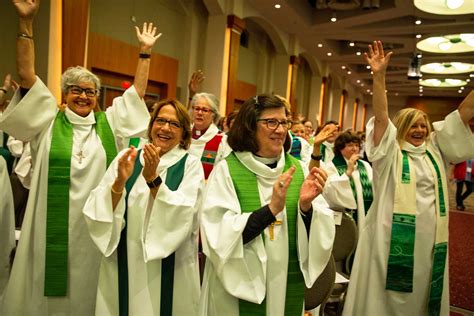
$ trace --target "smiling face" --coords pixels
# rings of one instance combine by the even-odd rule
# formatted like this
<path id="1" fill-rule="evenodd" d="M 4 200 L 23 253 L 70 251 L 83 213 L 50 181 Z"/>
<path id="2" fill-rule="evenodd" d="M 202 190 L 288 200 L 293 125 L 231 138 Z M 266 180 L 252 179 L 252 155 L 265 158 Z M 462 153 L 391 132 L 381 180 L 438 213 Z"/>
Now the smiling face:
<path id="1" fill-rule="evenodd" d="M 82 117 L 88 116 L 91 111 L 93 111 L 97 104 L 97 97 L 96 87 L 93 83 L 89 82 L 82 82 L 68 88 L 67 92 L 65 95 L 65 101 L 68 108 L 76 114 Z M 95 95 L 90 94 L 94 90 Z M 82 91 L 86 89 L 86 91 Z M 89 94 L 89 96 L 86 95 Z"/>
<path id="2" fill-rule="evenodd" d="M 259 149 L 256 153 L 258 155 L 265 158 L 276 158 L 280 154 L 284 144 L 286 137 L 288 131 L 280 123 L 276 129 L 269 129 L 265 121 L 258 121 L 257 124 L 256 134 L 255 135 L 257 144 Z M 271 108 L 263 110 L 260 116 L 260 119 L 272 119 L 280 121 L 284 121 L 288 119 L 287 118 L 284 107 L 278 108 Z"/>
<path id="3" fill-rule="evenodd" d="M 205 98 L 200 98 L 194 102 L 192 109 L 192 115 L 194 126 L 198 130 L 204 130 L 208 128 L 212 123 L 214 118 L 214 114 L 211 107 Z"/>
<path id="4" fill-rule="evenodd" d="M 330 143 L 334 143 L 334 142 L 339 134 L 339 127 L 335 124 L 330 123 L 332 124 L 326 124 L 329 125 L 336 127 L 337 127 L 337 128 L 336 132 L 332 134 L 333 135 L 326 140 L 326 141 Z"/>
<path id="5" fill-rule="evenodd" d="M 313 135 L 314 130 L 313 129 L 312 123 L 311 121 L 307 121 L 304 123 L 305 131 L 306 129 L 306 134 L 309 136 Z"/>
<path id="6" fill-rule="evenodd" d="M 407 132 L 405 136 L 405 141 L 411 144 L 416 147 L 422 145 L 425 141 L 428 135 L 428 128 L 427 123 L 424 118 L 420 116 L 410 127 Z"/>
<path id="7" fill-rule="evenodd" d="M 183 128 L 180 123 L 178 118 L 177 113 L 174 107 L 170 105 L 163 105 L 160 109 L 151 127 L 151 132 L 150 134 L 152 143 L 156 146 L 161 147 L 161 155 L 165 154 L 177 145 L 183 140 Z"/>
<path id="8" fill-rule="evenodd" d="M 353 142 L 348 142 L 350 143 L 346 143 L 344 148 L 341 150 L 340 151 L 343 157 L 349 160 L 352 156 L 352 155 L 357 154 L 360 152 L 360 147 L 359 143 Z"/>
<path id="9" fill-rule="evenodd" d="M 306 130 L 303 124 L 299 123 L 297 124 L 292 125 L 291 130 L 294 135 L 297 136 L 304 138 L 306 137 Z"/>

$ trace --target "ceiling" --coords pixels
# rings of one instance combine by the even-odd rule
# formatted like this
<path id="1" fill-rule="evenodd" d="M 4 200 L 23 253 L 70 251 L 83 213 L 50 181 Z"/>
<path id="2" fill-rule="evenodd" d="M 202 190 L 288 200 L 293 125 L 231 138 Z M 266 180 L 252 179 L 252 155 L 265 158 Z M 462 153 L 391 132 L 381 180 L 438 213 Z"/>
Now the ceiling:
<path id="1" fill-rule="evenodd" d="M 420 96 L 419 80 L 408 79 L 407 74 L 409 64 L 415 53 L 422 53 L 421 65 L 429 63 L 460 62 L 474 64 L 474 46 L 471 52 L 451 54 L 422 52 L 416 49 L 417 42 L 432 36 L 466 33 L 474 33 L 474 0 L 465 0 L 464 6 L 470 8 L 471 14 L 453 15 L 443 15 L 427 13 L 416 8 L 412 0 L 362 0 L 358 1 L 344 0 L 253 0 L 252 5 L 273 24 L 289 34 L 294 34 L 302 48 L 322 61 L 327 62 L 331 72 L 345 78 L 363 93 L 368 95 L 372 88 L 370 69 L 367 69 L 363 56 L 356 53 L 367 51 L 367 45 L 374 40 L 381 40 L 386 48 L 393 52 L 387 74 L 387 90 L 389 95 L 404 96 Z M 442 79 L 447 78 L 469 80 L 463 91 L 458 88 L 423 88 L 422 96 L 440 96 L 457 97 L 464 96 L 474 87 L 474 80 L 468 73 L 445 76 L 423 73 L 423 79 L 437 78 Z M 335 9 L 337 4 L 332 8 L 320 8 L 320 3 L 338 2 L 345 10 Z M 351 2 L 361 2 L 357 7 L 348 8 Z M 363 4 L 374 5 L 380 7 L 364 9 Z M 337 22 L 329 21 L 335 13 Z M 417 19 L 421 19 L 421 25 L 414 24 Z M 422 0 L 426 2 L 436 2 L 436 0 Z M 280 4 L 280 9 L 275 8 L 275 4 Z M 416 38 L 416 34 L 421 34 L 421 38 Z M 355 46 L 349 46 L 352 41 Z"/>

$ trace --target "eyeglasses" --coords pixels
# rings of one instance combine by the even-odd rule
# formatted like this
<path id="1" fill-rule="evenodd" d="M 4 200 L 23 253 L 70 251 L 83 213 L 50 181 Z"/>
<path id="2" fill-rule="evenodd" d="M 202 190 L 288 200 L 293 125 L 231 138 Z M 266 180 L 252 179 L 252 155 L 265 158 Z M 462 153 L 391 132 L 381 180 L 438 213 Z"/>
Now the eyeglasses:
<path id="1" fill-rule="evenodd" d="M 84 92 L 87 97 L 94 97 L 97 95 L 98 91 L 97 89 L 87 88 L 82 88 L 78 86 L 74 85 L 70 86 L 69 87 L 69 92 L 70 92 L 74 95 L 80 95 Z"/>
<path id="2" fill-rule="evenodd" d="M 163 127 L 168 123 L 170 127 L 171 128 L 176 130 L 181 128 L 181 124 L 179 122 L 171 120 L 168 120 L 164 118 L 157 117 L 154 122 L 155 122 L 158 127 Z"/>
<path id="3" fill-rule="evenodd" d="M 265 122 L 268 128 L 274 130 L 278 129 L 279 125 L 281 125 L 284 129 L 288 129 L 291 128 L 292 124 L 293 123 L 289 120 L 284 120 L 280 121 L 275 119 L 268 118 L 270 119 L 257 119 L 257 122 L 261 121 Z"/>
<path id="4" fill-rule="evenodd" d="M 203 114 L 207 114 L 213 111 L 211 109 L 195 106 L 192 107 L 193 111 L 197 112 L 201 111 Z"/>

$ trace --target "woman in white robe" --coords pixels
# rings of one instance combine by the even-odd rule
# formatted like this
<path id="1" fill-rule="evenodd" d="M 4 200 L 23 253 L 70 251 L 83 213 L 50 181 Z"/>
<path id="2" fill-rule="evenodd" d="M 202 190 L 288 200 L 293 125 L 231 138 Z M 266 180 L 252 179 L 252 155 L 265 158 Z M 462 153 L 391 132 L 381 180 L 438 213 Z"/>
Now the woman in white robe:
<path id="1" fill-rule="evenodd" d="M 351 214 L 359 227 L 364 227 L 365 218 L 373 198 L 372 181 L 372 169 L 370 164 L 360 159 L 359 153 L 360 139 L 356 134 L 349 132 L 343 132 L 337 137 L 334 143 L 335 157 L 333 161 L 329 161 L 324 164 L 323 169 L 327 172 L 328 176 L 323 193 L 325 199 L 333 210 L 355 212 L 355 214 Z M 365 193 L 364 191 L 363 184 L 367 180 Z M 361 166 L 364 170 L 361 174 Z"/>
<path id="2" fill-rule="evenodd" d="M 10 278 L 0 306 L 0 315 L 89 315 L 94 314 L 100 257 L 87 231 L 82 209 L 90 192 L 99 182 L 107 168 L 106 161 L 112 161 L 122 139 L 145 135 L 149 115 L 143 100 L 147 83 L 150 58 L 139 58 L 134 84 L 104 112 L 93 113 L 98 101 L 99 79 L 83 67 L 70 67 L 63 75 L 62 85 L 66 106 L 64 112 L 59 112 L 55 99 L 41 80 L 35 75 L 34 54 L 33 21 L 40 3 L 33 1 L 13 2 L 20 19 L 17 43 L 17 64 L 21 87 L 16 92 L 11 102 L 0 118 L 0 128 L 19 140 L 30 141 L 33 170 L 31 188 L 20 240 Z M 69 183 L 69 187 L 62 185 L 61 191 L 66 199 L 65 205 L 55 209 L 64 212 L 59 216 L 50 212 L 48 194 L 50 171 L 58 166 L 49 163 L 53 147 L 62 152 L 61 159 L 70 168 L 69 175 L 60 177 Z M 140 43 L 141 52 L 149 54 L 158 36 L 154 36 L 157 29 L 145 24 L 142 33 L 137 27 L 137 37 Z M 50 220 L 64 223 L 54 227 L 62 231 L 53 243 L 62 242 L 61 260 L 48 259 L 48 251 L 58 253 L 58 249 L 45 241 L 51 236 L 46 222 Z M 99 118 L 107 127 L 107 145 L 101 137 L 99 129 Z M 66 126 L 69 133 L 53 132 L 54 126 Z M 65 141 L 52 141 L 53 136 L 63 137 L 71 151 L 66 151 Z M 58 195 L 56 190 L 50 190 L 50 196 Z M 52 282 L 61 288 L 51 286 Z"/>
<path id="3" fill-rule="evenodd" d="M 151 143 L 145 145 L 139 157 L 133 147 L 122 152 L 112 163 L 98 187 L 92 191 L 83 211 L 88 225 L 91 237 L 103 256 L 100 271 L 95 315 L 196 315 L 200 296 L 200 287 L 197 254 L 198 230 L 198 207 L 204 182 L 202 168 L 199 159 L 187 153 L 191 137 L 190 119 L 185 107 L 175 100 L 165 100 L 157 104 L 151 120 L 148 134 Z M 128 265 L 128 276 L 120 279 L 119 273 L 124 265 Z M 122 243 L 126 250 L 126 263 L 121 261 Z M 144 170 L 134 169 L 137 159 Z M 181 179 L 173 184 L 173 177 Z M 170 259 L 174 262 L 170 268 Z"/>
<path id="4" fill-rule="evenodd" d="M 320 194 L 323 188 L 326 176 L 322 170 L 314 167 L 309 173 L 302 163 L 286 153 L 292 143 L 287 132 L 292 123 L 287 119 L 288 112 L 283 102 L 277 96 L 261 95 L 244 102 L 228 135 L 228 143 L 235 151 L 217 165 L 208 181 L 202 209 L 201 222 L 201 233 L 203 241 L 203 250 L 208 259 L 205 269 L 199 315 L 245 315 L 247 309 L 258 309 L 265 315 L 302 315 L 304 310 L 304 287 L 311 287 L 326 265 L 331 254 L 335 230 L 333 214 Z M 252 184 L 246 189 L 248 182 Z"/>
<path id="5" fill-rule="evenodd" d="M 375 42 L 370 47 L 366 58 L 374 74 L 373 107 L 375 117 L 370 119 L 367 126 L 367 155 L 373 163 L 375 199 L 366 219 L 365 226 L 360 229 L 360 236 L 343 313 L 348 316 L 383 315 L 449 315 L 449 287 L 448 256 L 437 261 L 437 248 L 439 240 L 447 252 L 447 232 L 449 209 L 446 188 L 445 166 L 447 162 L 458 162 L 474 156 L 474 137 L 467 123 L 474 116 L 474 95 L 472 91 L 456 110 L 447 116 L 444 121 L 433 123 L 434 132 L 430 133 L 431 128 L 426 114 L 416 109 L 407 108 L 400 111 L 392 123 L 388 116 L 388 107 L 385 89 L 385 73 L 391 54 L 385 55 L 381 42 Z M 405 277 L 403 273 L 390 274 L 391 247 L 394 225 L 401 225 L 393 219 L 407 203 L 416 220 L 416 225 L 411 232 L 414 237 L 414 245 L 411 251 L 413 260 L 411 266 L 410 290 L 395 287 L 399 281 Z M 414 188 L 397 198 L 397 193 L 403 187 L 406 174 L 403 165 L 405 156 L 410 163 L 409 180 L 415 178 Z M 433 171 L 435 163 L 430 163 L 429 154 L 437 163 L 439 175 Z M 444 215 L 441 211 L 441 199 L 445 202 Z M 406 259 L 410 253 L 403 252 Z M 441 186 L 444 193 L 438 193 Z M 432 274 L 439 275 L 432 280 Z M 391 276 L 395 277 L 395 283 L 392 282 Z M 393 252 L 398 253 L 399 248 Z"/>

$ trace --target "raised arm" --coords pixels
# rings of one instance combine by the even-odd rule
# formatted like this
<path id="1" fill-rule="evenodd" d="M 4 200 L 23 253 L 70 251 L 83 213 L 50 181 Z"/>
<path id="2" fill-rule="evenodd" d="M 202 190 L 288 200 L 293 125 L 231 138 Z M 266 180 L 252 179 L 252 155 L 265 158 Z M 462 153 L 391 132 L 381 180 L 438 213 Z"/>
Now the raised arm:
<path id="1" fill-rule="evenodd" d="M 35 57 L 33 35 L 33 21 L 39 7 L 40 1 L 38 0 L 27 0 L 23 1 L 19 0 L 12 0 L 13 5 L 14 5 L 19 17 L 19 26 L 17 42 L 17 69 L 20 80 L 21 87 L 28 89 L 32 87 L 36 80 L 35 67 Z"/>
<path id="2" fill-rule="evenodd" d="M 474 118 L 474 91 L 472 90 L 471 90 L 467 97 L 462 101 L 458 108 L 462 121 L 466 124 L 468 124 L 470 120 Z"/>
<path id="3" fill-rule="evenodd" d="M 152 49 L 158 38 L 161 37 L 162 33 L 155 35 L 157 30 L 153 25 L 153 23 L 144 23 L 142 31 L 141 33 L 139 27 L 135 26 L 136 30 L 137 37 L 140 45 L 140 53 L 135 76 L 134 81 L 134 86 L 139 96 L 143 98 L 145 95 L 149 73 L 150 64 L 150 60 Z"/>
<path id="4" fill-rule="evenodd" d="M 374 131 L 374 145 L 378 146 L 388 125 L 389 120 L 387 96 L 386 97 L 385 77 L 386 69 L 388 65 L 392 52 L 390 52 L 385 55 L 381 41 L 374 41 L 373 45 L 369 45 L 369 53 L 363 53 L 368 64 L 370 65 L 373 72 L 373 110 L 375 118 Z"/>
<path id="5" fill-rule="evenodd" d="M 333 136 L 334 136 L 334 134 L 338 132 L 338 125 L 331 124 L 327 124 L 315 137 L 314 140 L 312 156 L 309 165 L 309 170 L 312 170 L 314 166 L 315 167 L 319 168 L 320 166 L 320 161 L 322 157 L 321 154 L 320 147 L 322 143 Z M 318 160 L 314 159 L 316 158 L 320 159 Z"/>
<path id="6" fill-rule="evenodd" d="M 205 78 L 202 70 L 198 70 L 194 72 L 193 73 L 188 84 L 189 95 L 188 110 L 191 106 L 191 101 L 194 96 L 198 91 L 200 88 L 201 83 L 203 82 Z"/>

